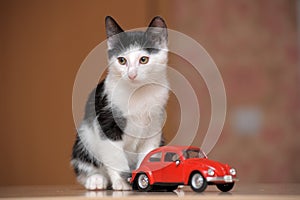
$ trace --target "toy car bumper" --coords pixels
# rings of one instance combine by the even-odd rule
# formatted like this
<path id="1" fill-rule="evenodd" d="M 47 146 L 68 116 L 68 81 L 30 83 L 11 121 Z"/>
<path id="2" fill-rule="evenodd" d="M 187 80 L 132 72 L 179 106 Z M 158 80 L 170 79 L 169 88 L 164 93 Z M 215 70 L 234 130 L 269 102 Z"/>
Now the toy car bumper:
<path id="1" fill-rule="evenodd" d="M 225 183 L 231 183 L 239 180 L 235 177 L 230 176 L 232 175 L 224 175 L 226 176 L 212 177 L 208 177 L 206 178 L 207 182 L 211 182 L 216 183 L 216 182 Z"/>

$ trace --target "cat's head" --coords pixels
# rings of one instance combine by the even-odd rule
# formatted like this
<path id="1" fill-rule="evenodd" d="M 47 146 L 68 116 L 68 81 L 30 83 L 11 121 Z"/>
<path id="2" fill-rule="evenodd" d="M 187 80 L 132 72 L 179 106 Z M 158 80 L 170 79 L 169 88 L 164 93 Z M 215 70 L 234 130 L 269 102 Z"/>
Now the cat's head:
<path id="1" fill-rule="evenodd" d="M 105 20 L 106 28 L 108 50 L 109 68 L 109 72 L 111 76 L 127 81 L 131 84 L 155 81 L 161 76 L 165 75 L 166 67 L 168 58 L 167 49 L 167 37 L 168 37 L 166 24 L 161 17 L 155 17 L 150 23 L 146 31 L 137 31 L 125 32 L 111 16 L 107 16 Z"/>

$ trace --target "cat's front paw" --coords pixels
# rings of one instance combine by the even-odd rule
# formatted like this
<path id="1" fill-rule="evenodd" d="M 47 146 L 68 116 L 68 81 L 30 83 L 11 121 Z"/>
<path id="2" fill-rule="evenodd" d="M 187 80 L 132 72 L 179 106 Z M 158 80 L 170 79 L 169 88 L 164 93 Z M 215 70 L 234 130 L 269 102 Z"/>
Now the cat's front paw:
<path id="1" fill-rule="evenodd" d="M 113 190 L 131 190 L 131 188 L 129 184 L 127 183 L 122 179 L 117 179 L 119 180 L 114 181 L 112 185 Z"/>
<path id="2" fill-rule="evenodd" d="M 94 174 L 87 178 L 85 185 L 85 188 L 89 190 L 102 190 L 107 188 L 108 182 L 106 178 L 102 175 L 98 174 Z"/>

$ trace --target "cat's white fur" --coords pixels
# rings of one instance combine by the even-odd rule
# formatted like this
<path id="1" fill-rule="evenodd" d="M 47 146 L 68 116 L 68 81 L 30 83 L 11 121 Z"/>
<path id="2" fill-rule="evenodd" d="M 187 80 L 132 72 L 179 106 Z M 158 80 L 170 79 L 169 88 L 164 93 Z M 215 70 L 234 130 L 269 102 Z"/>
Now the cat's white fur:
<path id="1" fill-rule="evenodd" d="M 168 97 L 168 88 L 169 86 L 166 75 L 167 61 L 167 50 L 162 50 L 157 53 L 149 55 L 146 51 L 141 50 L 137 47 L 132 46 L 129 50 L 118 56 L 123 56 L 127 61 L 127 66 L 120 65 L 115 57 L 110 58 L 109 72 L 105 81 L 105 91 L 108 101 L 122 111 L 123 116 L 127 119 L 127 124 L 121 141 L 113 141 L 101 138 L 99 133 L 101 129 L 97 120 L 91 126 L 83 122 L 78 131 L 79 136 L 87 149 L 92 155 L 103 163 L 105 167 L 96 168 L 91 164 L 83 163 L 78 160 L 73 160 L 72 164 L 89 172 L 86 176 L 79 175 L 76 179 L 88 189 L 92 190 L 97 189 L 105 189 L 110 182 L 114 190 L 127 190 L 131 189 L 125 180 L 121 176 L 121 172 L 130 172 L 132 166 L 139 166 L 145 155 L 150 151 L 158 147 L 161 139 L 161 132 L 164 122 L 164 110 Z M 146 64 L 140 64 L 139 59 L 143 56 L 148 56 L 150 61 Z"/>

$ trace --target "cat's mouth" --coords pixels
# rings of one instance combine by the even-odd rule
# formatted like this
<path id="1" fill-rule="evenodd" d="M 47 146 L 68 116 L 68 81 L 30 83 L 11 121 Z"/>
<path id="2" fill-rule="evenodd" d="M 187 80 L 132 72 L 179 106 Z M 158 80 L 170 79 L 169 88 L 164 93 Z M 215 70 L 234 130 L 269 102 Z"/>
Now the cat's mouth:
<path id="1" fill-rule="evenodd" d="M 135 79 L 133 80 L 128 79 L 128 82 L 132 85 L 136 86 L 141 84 L 142 82 L 138 80 Z"/>

